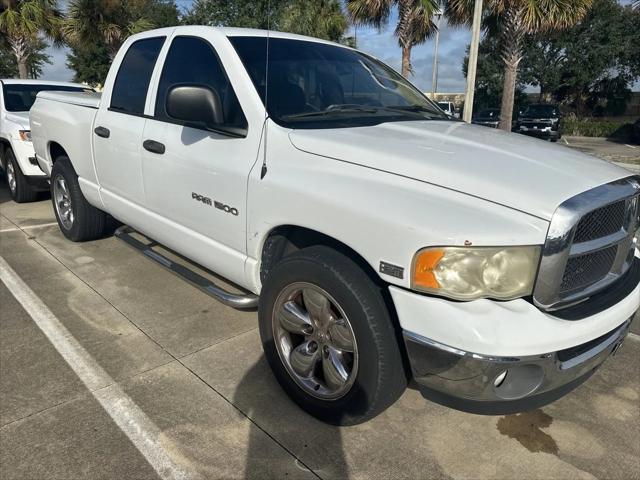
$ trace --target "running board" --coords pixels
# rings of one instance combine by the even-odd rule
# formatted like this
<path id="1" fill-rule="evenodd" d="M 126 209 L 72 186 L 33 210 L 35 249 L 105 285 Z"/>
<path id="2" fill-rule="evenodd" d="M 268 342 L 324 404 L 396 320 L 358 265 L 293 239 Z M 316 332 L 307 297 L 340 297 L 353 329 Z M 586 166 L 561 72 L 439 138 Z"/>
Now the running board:
<path id="1" fill-rule="evenodd" d="M 125 225 L 118 228 L 115 232 L 115 236 L 160 265 L 195 286 L 208 295 L 219 301 L 225 305 L 238 309 L 252 309 L 258 307 L 258 296 L 250 293 L 246 294 L 235 294 L 227 291 L 219 287 L 204 277 L 185 266 L 177 263 L 152 249 L 157 243 L 146 244 L 133 237 L 131 233 L 137 233 L 134 229 Z"/>

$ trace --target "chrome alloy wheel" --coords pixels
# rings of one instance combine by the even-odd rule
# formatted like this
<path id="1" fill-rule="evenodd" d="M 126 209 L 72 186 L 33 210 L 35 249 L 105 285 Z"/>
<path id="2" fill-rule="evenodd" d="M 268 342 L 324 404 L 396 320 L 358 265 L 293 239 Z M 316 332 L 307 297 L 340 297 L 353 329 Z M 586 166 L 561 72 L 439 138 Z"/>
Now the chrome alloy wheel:
<path id="1" fill-rule="evenodd" d="M 53 184 L 54 203 L 58 217 L 63 226 L 66 230 L 70 230 L 73 226 L 74 216 L 70 195 L 64 177 L 61 175 L 57 175 Z"/>
<path id="2" fill-rule="evenodd" d="M 353 385 L 358 371 L 358 354 L 356 340 L 350 323 L 342 308 L 328 293 L 318 286 L 303 281 L 286 286 L 276 300 L 272 316 L 273 336 L 278 353 L 289 374 L 306 393 L 324 400 L 335 400 L 347 394 Z"/>
<path id="3" fill-rule="evenodd" d="M 16 179 L 14 167 L 13 162 L 8 160 L 6 163 L 7 168 L 6 173 L 7 178 L 9 187 L 12 194 L 15 194 L 16 190 Z"/>

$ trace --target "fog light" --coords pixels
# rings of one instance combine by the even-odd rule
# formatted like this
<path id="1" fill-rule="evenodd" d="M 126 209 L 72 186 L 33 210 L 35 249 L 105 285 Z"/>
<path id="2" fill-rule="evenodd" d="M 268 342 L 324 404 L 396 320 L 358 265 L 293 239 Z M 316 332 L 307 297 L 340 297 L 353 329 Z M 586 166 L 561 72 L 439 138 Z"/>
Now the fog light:
<path id="1" fill-rule="evenodd" d="M 505 400 L 513 400 L 525 397 L 532 394 L 542 385 L 544 377 L 544 371 L 540 366 L 533 364 L 521 365 L 513 367 L 506 371 L 501 373 L 494 381 L 494 390 L 497 396 Z"/>
<path id="2" fill-rule="evenodd" d="M 509 370 L 505 370 L 496 377 L 494 381 L 494 385 L 496 388 L 501 386 L 504 381 L 507 375 L 508 371 Z"/>

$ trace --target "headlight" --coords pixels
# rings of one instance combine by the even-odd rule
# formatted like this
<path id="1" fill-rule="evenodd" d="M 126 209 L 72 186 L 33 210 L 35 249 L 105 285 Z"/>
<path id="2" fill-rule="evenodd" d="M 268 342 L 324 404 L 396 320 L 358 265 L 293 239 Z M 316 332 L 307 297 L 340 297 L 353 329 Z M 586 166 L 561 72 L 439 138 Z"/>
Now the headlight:
<path id="1" fill-rule="evenodd" d="M 31 142 L 31 131 L 29 130 L 19 130 L 19 137 L 22 141 L 26 141 Z"/>
<path id="2" fill-rule="evenodd" d="M 531 295 L 539 262 L 541 246 L 516 246 L 514 247 L 437 247 L 420 250 L 414 257 L 412 273 L 412 288 L 422 291 L 445 296 L 460 300 L 470 300 L 487 297 L 505 300 Z"/>

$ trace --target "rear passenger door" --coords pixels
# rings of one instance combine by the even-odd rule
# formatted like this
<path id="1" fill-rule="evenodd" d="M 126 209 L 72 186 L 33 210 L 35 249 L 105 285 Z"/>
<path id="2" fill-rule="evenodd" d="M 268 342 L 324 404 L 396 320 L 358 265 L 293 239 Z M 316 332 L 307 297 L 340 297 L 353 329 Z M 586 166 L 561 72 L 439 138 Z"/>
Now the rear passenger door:
<path id="1" fill-rule="evenodd" d="M 164 243 L 179 251 L 188 243 L 189 256 L 219 273 L 233 279 L 238 273 L 246 254 L 246 200 L 248 175 L 257 158 L 263 117 L 256 123 L 249 124 L 232 83 L 212 41 L 202 37 L 179 35 L 172 39 L 159 78 L 153 118 L 148 119 L 142 141 L 152 141 L 165 147 L 163 153 L 143 150 L 144 187 L 148 208 L 168 221 L 163 231 L 158 232 Z M 189 126 L 169 117 L 166 111 L 166 98 L 171 87 L 180 84 L 195 84 L 212 88 L 219 94 L 223 108 L 223 129 L 236 131 L 236 135 Z M 219 39 L 228 54 L 231 48 L 226 37 Z M 180 232 L 180 243 L 169 234 L 174 229 Z M 237 83 L 251 84 L 247 76 Z"/>
<path id="2" fill-rule="evenodd" d="M 98 180 L 102 189 L 103 200 L 110 211 L 124 221 L 128 221 L 130 210 L 128 202 L 138 205 L 144 205 L 144 195 L 141 165 L 142 135 L 146 120 L 144 114 L 151 79 L 157 59 L 166 37 L 156 36 L 135 41 L 129 47 L 123 57 L 114 79 L 108 79 L 105 92 L 111 92 L 110 98 L 103 98 L 95 119 L 93 137 L 95 163 Z"/>

